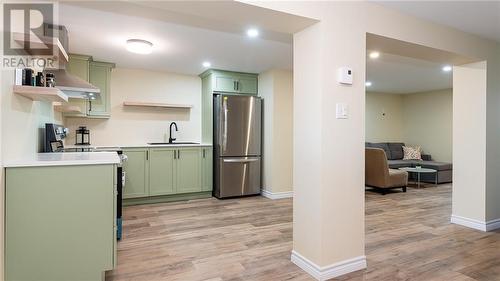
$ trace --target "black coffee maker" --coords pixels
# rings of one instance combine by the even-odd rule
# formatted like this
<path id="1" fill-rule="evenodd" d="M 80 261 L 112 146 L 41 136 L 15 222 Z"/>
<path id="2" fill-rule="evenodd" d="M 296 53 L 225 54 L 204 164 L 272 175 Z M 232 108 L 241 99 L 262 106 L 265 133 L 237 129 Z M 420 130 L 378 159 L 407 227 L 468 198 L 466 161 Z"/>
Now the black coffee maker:
<path id="1" fill-rule="evenodd" d="M 45 126 L 45 136 L 44 151 L 47 152 L 62 152 L 64 149 L 63 141 L 62 140 L 67 136 L 68 130 L 68 129 L 61 125 L 59 125 L 51 123 L 46 123 Z"/>

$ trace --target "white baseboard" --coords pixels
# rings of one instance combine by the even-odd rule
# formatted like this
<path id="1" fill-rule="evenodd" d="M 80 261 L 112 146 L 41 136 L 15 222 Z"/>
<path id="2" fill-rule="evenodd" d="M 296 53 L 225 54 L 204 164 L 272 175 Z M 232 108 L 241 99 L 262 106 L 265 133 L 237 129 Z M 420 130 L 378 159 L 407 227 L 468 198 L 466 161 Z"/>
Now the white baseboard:
<path id="1" fill-rule="evenodd" d="M 274 200 L 276 199 L 291 198 L 293 197 L 293 191 L 285 192 L 278 192 L 274 193 L 264 189 L 262 190 L 261 191 L 261 195 L 267 198 Z"/>
<path id="2" fill-rule="evenodd" d="M 320 281 L 326 280 L 347 274 L 352 272 L 364 269 L 367 267 L 366 256 L 362 256 L 347 260 L 327 266 L 320 267 L 311 261 L 301 255 L 295 251 L 292 251 L 291 260 L 293 263 L 309 274 L 316 279 Z"/>
<path id="3" fill-rule="evenodd" d="M 451 218 L 451 223 L 457 224 L 460 225 L 474 229 L 486 232 L 491 231 L 498 229 L 500 229 L 500 219 L 498 219 L 487 221 L 482 221 L 454 215 L 452 215 Z"/>

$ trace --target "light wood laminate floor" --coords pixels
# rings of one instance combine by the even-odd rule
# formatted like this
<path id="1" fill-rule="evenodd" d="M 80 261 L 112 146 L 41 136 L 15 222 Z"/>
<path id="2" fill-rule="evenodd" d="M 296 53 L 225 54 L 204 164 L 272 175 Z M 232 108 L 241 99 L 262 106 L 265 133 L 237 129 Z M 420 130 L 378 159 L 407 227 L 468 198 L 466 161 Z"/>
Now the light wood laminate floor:
<path id="1" fill-rule="evenodd" d="M 118 245 L 118 267 L 107 274 L 107 281 L 206 280 L 314 280 L 289 261 L 292 247 L 292 199 L 270 200 L 260 196 L 227 200 L 207 199 L 184 202 L 124 207 L 124 219 L 123 240 Z M 409 188 L 407 193 L 395 192 L 384 196 L 371 192 L 366 192 L 366 253 L 368 260 L 368 268 L 336 279 L 345 281 L 370 280 L 459 280 L 500 280 L 500 232 L 485 233 L 450 224 L 451 202 L 451 187 L 447 185 L 417 189 Z"/>

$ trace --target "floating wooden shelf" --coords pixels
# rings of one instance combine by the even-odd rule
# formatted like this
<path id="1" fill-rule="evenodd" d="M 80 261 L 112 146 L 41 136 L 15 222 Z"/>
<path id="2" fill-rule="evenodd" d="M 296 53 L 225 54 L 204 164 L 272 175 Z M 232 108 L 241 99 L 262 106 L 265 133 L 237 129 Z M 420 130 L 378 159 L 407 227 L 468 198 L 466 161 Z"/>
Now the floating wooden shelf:
<path id="1" fill-rule="evenodd" d="M 128 101 L 124 102 L 123 101 L 123 106 L 130 106 L 145 107 L 149 107 L 168 108 L 174 108 L 189 109 L 193 107 L 192 105 L 174 104 L 161 103 L 149 102 L 134 102 Z"/>
<path id="2" fill-rule="evenodd" d="M 68 102 L 68 96 L 58 89 L 53 87 L 45 87 L 25 86 L 15 85 L 13 88 L 13 92 L 16 94 L 21 95 L 34 101 L 62 102 Z"/>
<path id="3" fill-rule="evenodd" d="M 69 58 L 68 54 L 62 45 L 58 38 L 42 36 L 29 35 L 29 41 L 32 48 L 38 48 L 42 49 L 47 48 L 56 48 L 59 52 L 58 56 L 60 60 L 65 61 L 63 62 L 68 62 Z M 22 45 L 26 42 L 24 33 L 13 32 L 13 37 L 14 41 Z M 36 53 L 36 51 L 32 51 L 28 54 L 33 55 L 41 55 L 40 53 Z"/>
<path id="4" fill-rule="evenodd" d="M 72 105 L 68 105 L 59 104 L 55 105 L 54 106 L 54 110 L 65 113 L 83 113 L 80 107 Z"/>

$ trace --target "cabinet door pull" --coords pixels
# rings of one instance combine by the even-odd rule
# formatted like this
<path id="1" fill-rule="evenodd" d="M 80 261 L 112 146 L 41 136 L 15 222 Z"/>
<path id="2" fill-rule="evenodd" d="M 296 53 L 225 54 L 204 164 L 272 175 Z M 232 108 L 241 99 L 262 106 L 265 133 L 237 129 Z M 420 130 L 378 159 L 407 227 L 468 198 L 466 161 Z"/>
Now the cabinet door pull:
<path id="1" fill-rule="evenodd" d="M 203 154 L 203 158 L 205 158 L 205 149 L 202 150 Z"/>
<path id="2" fill-rule="evenodd" d="M 240 89 L 240 82 L 238 81 L 237 80 L 236 85 L 237 85 L 236 90 L 239 91 Z"/>
<path id="3" fill-rule="evenodd" d="M 174 155 L 173 156 L 175 160 L 176 158 L 176 150 L 174 150 Z"/>
<path id="4" fill-rule="evenodd" d="M 237 88 L 236 83 L 238 82 L 234 81 L 233 82 L 233 89 L 236 90 L 237 90 Z"/>
<path id="5" fill-rule="evenodd" d="M 149 160 L 149 151 L 146 151 L 146 160 Z"/>

